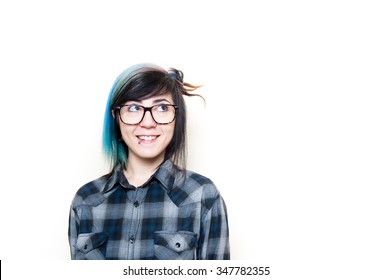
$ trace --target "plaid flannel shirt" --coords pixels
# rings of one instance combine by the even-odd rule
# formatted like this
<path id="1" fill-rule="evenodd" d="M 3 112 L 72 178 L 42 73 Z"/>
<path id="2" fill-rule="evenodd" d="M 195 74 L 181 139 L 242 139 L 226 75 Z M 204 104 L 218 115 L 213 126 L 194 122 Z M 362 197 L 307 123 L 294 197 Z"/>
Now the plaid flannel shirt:
<path id="1" fill-rule="evenodd" d="M 104 176 L 85 185 L 78 190 L 72 202 L 69 220 L 69 240 L 72 259 L 224 259 L 230 259 L 228 223 L 226 207 L 222 197 L 211 180 L 194 172 L 186 171 L 184 176 L 171 161 L 167 160 L 143 186 L 136 188 L 129 184 L 120 165 L 116 166 L 111 174 Z"/>

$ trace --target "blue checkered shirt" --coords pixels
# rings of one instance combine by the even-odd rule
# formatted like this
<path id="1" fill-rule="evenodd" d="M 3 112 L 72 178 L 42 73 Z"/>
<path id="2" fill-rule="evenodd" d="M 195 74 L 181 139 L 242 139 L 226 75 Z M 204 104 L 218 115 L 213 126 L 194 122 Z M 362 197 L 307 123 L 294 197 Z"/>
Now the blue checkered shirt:
<path id="1" fill-rule="evenodd" d="M 228 224 L 226 207 L 222 197 L 212 181 L 205 177 L 190 171 L 182 172 L 168 159 L 143 186 L 136 188 L 129 184 L 120 165 L 116 166 L 111 174 L 104 176 L 85 185 L 78 190 L 72 202 L 69 220 L 69 240 L 72 259 L 136 259 L 140 260 L 155 259 L 199 259 L 203 260 L 214 259 L 230 259 Z"/>

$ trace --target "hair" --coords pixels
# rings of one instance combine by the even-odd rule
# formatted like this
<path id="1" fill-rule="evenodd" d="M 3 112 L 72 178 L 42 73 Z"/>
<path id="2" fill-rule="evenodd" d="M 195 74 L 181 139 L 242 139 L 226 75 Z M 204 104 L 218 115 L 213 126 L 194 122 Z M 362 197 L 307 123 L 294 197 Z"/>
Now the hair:
<path id="1" fill-rule="evenodd" d="M 184 96 L 198 96 L 204 98 L 197 94 L 189 93 L 199 87 L 183 82 L 184 73 L 177 69 L 171 68 L 167 71 L 157 65 L 151 64 L 138 64 L 124 70 L 116 79 L 110 91 L 105 110 L 103 132 L 103 150 L 106 158 L 110 163 L 112 169 L 118 164 L 125 168 L 128 157 L 128 149 L 122 138 L 119 126 L 119 116 L 115 108 L 120 106 L 131 100 L 142 100 L 150 97 L 162 95 L 169 93 L 172 97 L 174 104 L 178 106 L 176 114 L 173 138 L 165 150 L 165 155 L 164 160 L 171 159 L 179 168 L 186 169 L 186 106 Z"/>

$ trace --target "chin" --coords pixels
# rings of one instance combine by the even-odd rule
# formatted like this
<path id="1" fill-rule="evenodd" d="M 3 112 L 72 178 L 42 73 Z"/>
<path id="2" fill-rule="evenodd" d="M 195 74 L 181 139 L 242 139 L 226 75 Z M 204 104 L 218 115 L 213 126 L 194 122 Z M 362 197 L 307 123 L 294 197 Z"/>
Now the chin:
<path id="1" fill-rule="evenodd" d="M 139 157 L 144 159 L 153 160 L 157 159 L 161 157 L 162 158 L 163 158 L 165 157 L 161 155 L 163 154 L 153 153 L 141 153 L 140 152 Z"/>

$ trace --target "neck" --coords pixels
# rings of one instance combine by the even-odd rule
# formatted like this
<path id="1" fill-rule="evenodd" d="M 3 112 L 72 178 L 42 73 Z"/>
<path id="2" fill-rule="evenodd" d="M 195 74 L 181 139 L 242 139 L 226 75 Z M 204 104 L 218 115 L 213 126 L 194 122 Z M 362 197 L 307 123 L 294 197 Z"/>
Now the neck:
<path id="1" fill-rule="evenodd" d="M 142 185 L 153 175 L 164 160 L 164 156 L 152 159 L 143 159 L 135 157 L 129 156 L 126 167 L 124 173 L 129 183 L 134 186 L 138 187 Z"/>

